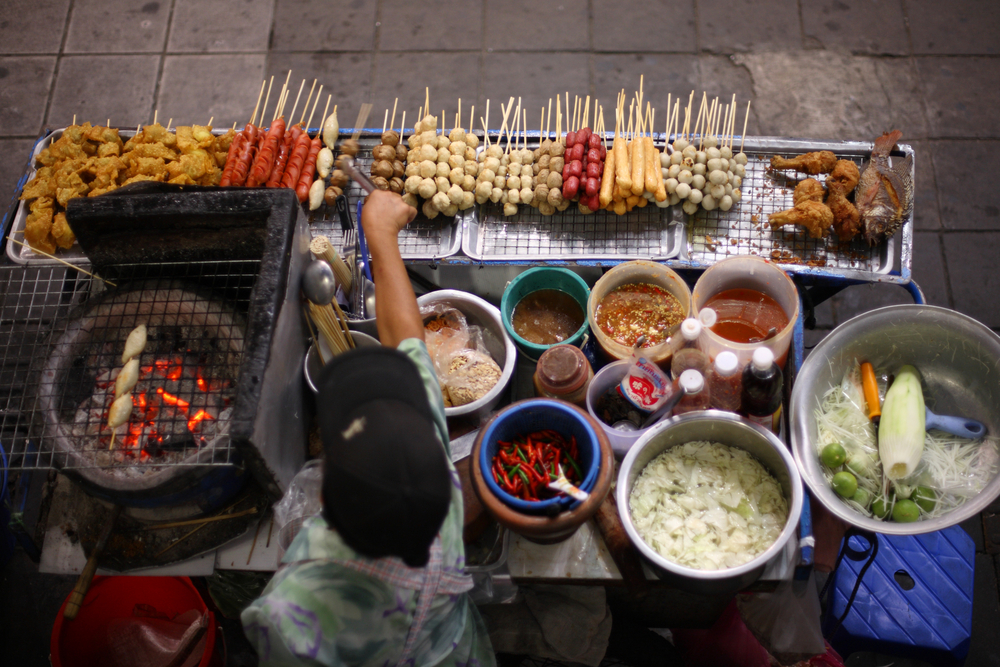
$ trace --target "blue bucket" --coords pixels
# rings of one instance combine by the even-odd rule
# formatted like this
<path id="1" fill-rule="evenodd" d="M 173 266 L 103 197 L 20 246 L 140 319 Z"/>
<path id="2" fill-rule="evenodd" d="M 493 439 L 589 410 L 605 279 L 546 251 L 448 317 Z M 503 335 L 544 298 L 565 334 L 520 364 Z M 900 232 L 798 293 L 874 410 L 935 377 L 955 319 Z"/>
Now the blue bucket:
<path id="1" fill-rule="evenodd" d="M 567 438 L 576 437 L 579 457 L 577 462 L 584 477 L 578 488 L 588 492 L 592 490 L 599 473 L 601 458 L 600 446 L 596 432 L 582 412 L 568 403 L 550 399 L 529 399 L 512 405 L 494 417 L 486 427 L 481 440 L 479 459 L 484 481 L 489 490 L 506 505 L 525 514 L 548 514 L 575 508 L 581 503 L 565 494 L 541 501 L 526 501 L 515 497 L 502 490 L 493 478 L 491 471 L 493 459 L 499 447 L 498 441 L 509 441 L 514 437 L 548 429 L 554 430 Z"/>
<path id="2" fill-rule="evenodd" d="M 509 283 L 502 296 L 501 305 L 501 315 L 505 329 L 520 351 L 532 360 L 537 360 L 543 352 L 554 345 L 570 344 L 580 348 L 588 328 L 586 316 L 590 290 L 585 281 L 572 271 L 558 267 L 535 267 L 520 274 Z M 513 312 L 517 304 L 527 295 L 543 289 L 551 289 L 563 292 L 571 296 L 579 305 L 584 316 L 583 322 L 578 330 L 564 341 L 550 345 L 542 345 L 530 342 L 515 333 L 512 322 Z"/>

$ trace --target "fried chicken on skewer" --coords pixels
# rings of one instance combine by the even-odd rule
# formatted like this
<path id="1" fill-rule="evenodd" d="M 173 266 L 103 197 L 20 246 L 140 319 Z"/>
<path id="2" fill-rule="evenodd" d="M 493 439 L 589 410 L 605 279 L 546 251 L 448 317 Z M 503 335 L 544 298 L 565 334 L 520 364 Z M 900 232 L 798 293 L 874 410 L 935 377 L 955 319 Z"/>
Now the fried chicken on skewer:
<path id="1" fill-rule="evenodd" d="M 797 184 L 793 193 L 793 205 L 797 205 L 804 201 L 812 200 L 810 201 L 822 202 L 825 196 L 825 192 L 822 184 L 814 178 L 807 178 Z"/>
<path id="2" fill-rule="evenodd" d="M 806 200 L 801 202 L 792 208 L 769 215 L 768 220 L 771 229 L 790 224 L 799 225 L 807 229 L 810 237 L 815 238 L 821 238 L 825 236 L 833 223 L 834 217 L 831 209 L 821 202 Z"/>
<path id="3" fill-rule="evenodd" d="M 808 153 L 788 159 L 777 156 L 771 158 L 770 166 L 774 169 L 790 169 L 812 175 L 832 172 L 838 160 L 836 156 L 831 151 L 821 151 Z"/>

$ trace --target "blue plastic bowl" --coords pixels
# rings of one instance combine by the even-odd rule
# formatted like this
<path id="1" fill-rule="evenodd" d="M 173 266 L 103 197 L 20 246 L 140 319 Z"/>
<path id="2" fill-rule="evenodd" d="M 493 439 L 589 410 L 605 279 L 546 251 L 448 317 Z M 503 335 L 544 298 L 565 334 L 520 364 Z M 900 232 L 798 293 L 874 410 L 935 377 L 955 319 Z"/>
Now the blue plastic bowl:
<path id="1" fill-rule="evenodd" d="M 517 498 L 502 490 L 494 480 L 491 471 L 493 459 L 498 449 L 498 441 L 509 441 L 518 435 L 525 435 L 542 430 L 551 429 L 568 438 L 576 436 L 579 456 L 578 464 L 583 474 L 583 481 L 578 487 L 585 491 L 591 491 L 598 476 L 601 458 L 599 441 L 596 433 L 583 413 L 570 404 L 550 399 L 529 399 L 514 404 L 497 414 L 487 425 L 481 440 L 479 460 L 485 482 L 490 491 L 505 504 L 518 511 L 528 514 L 543 514 L 556 513 L 577 507 L 580 502 L 564 494 L 544 501 L 527 501 Z"/>

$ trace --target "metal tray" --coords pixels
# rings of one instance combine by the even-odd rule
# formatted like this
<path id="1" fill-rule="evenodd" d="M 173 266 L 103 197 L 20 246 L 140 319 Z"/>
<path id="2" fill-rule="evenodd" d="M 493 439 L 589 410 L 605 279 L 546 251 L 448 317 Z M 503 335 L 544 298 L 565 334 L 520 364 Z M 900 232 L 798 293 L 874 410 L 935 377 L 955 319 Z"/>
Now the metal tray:
<path id="1" fill-rule="evenodd" d="M 755 255 L 773 261 L 789 273 L 824 278 L 836 278 L 856 281 L 909 283 L 912 258 L 913 225 L 912 214 L 905 220 L 900 232 L 884 243 L 870 248 L 859 236 L 849 243 L 841 243 L 834 234 L 824 239 L 810 239 L 804 229 L 788 227 L 772 231 L 767 224 L 767 215 L 792 207 L 794 185 L 807 176 L 790 171 L 772 171 L 768 169 L 771 156 L 778 155 L 789 157 L 811 151 L 830 150 L 843 159 L 849 159 L 861 166 L 868 160 L 873 146 L 872 142 L 823 142 L 767 137 L 749 137 L 743 149 L 749 158 L 743 182 L 741 203 L 728 212 L 702 210 L 688 220 L 685 243 L 679 257 L 666 263 L 675 268 L 705 268 L 730 256 Z M 894 159 L 914 155 L 912 147 L 901 143 L 892 155 Z M 826 175 L 814 176 L 823 183 Z"/>
<path id="2" fill-rule="evenodd" d="M 588 264 L 614 264 L 635 259 L 650 259 L 662 261 L 678 256 L 683 242 L 684 219 L 681 211 L 649 205 L 632 211 L 622 216 L 603 210 L 587 215 L 581 214 L 574 203 L 566 211 L 549 216 L 542 215 L 538 209 L 521 205 L 517 214 L 509 217 L 503 215 L 500 204 L 487 203 L 473 208 L 465 220 L 462 242 L 463 254 L 478 262 L 519 263 L 562 262 Z M 529 132 L 526 145 L 529 149 L 538 148 L 540 141 L 539 132 Z"/>
<path id="3" fill-rule="evenodd" d="M 416 218 L 398 236 L 402 259 L 409 261 L 436 262 L 454 255 L 461 250 L 461 231 L 463 221 L 472 208 L 453 217 L 439 216 L 431 221 L 419 211 Z M 324 205 L 308 214 L 313 236 L 325 235 L 335 244 L 342 243 L 344 234 L 336 209 Z M 364 129 L 359 138 L 360 149 L 355 159 L 358 167 L 365 173 L 369 172 L 372 161 L 372 149 L 380 143 L 381 131 L 376 129 Z M 356 219 L 357 203 L 365 194 L 358 184 L 350 181 L 346 190 L 351 217 L 356 226 L 360 221 Z M 340 138 L 351 136 L 353 129 L 341 129 Z M 403 135 L 409 136 L 410 132 Z"/>

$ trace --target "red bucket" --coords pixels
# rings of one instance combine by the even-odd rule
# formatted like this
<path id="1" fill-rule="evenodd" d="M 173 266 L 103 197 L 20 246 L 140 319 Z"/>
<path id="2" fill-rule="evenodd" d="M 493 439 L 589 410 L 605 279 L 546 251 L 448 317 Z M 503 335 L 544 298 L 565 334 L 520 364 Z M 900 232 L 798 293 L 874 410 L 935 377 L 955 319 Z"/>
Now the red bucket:
<path id="1" fill-rule="evenodd" d="M 137 604 L 152 607 L 158 614 L 171 618 L 188 611 L 206 612 L 208 608 L 188 577 L 159 577 L 95 576 L 75 620 L 64 619 L 65 600 L 58 613 L 51 638 L 50 657 L 53 667 L 104 667 L 110 663 L 112 649 L 109 643 L 109 627 L 114 620 L 132 618 Z M 205 639 L 204 651 L 198 667 L 222 666 L 222 660 L 214 656 L 217 628 L 214 617 L 209 611 L 209 621 Z"/>

